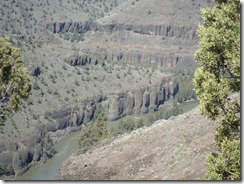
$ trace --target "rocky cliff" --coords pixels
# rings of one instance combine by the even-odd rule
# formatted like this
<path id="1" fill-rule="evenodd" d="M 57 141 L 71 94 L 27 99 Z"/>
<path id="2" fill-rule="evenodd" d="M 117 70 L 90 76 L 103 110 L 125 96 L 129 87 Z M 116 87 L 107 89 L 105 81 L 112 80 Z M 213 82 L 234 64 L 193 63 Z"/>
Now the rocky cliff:
<path id="1" fill-rule="evenodd" d="M 162 105 L 172 99 L 178 93 L 178 84 L 176 80 L 170 79 L 164 79 L 153 87 L 144 88 L 118 93 L 114 93 L 106 95 L 107 96 L 101 95 L 81 99 L 77 104 L 72 107 L 69 105 L 65 105 L 59 109 L 50 113 L 50 118 L 51 122 L 44 125 L 40 124 L 33 127 L 35 131 L 27 135 L 18 142 L 11 140 L 7 142 L 3 140 L 0 141 L 0 151 L 1 149 L 0 158 L 1 164 L 7 166 L 11 166 L 14 171 L 16 176 L 20 175 L 32 166 L 33 166 L 39 162 L 44 162 L 48 157 L 48 153 L 51 142 L 55 143 L 71 132 L 76 131 L 81 129 L 81 124 L 89 122 L 93 119 L 95 111 L 100 104 L 103 108 L 109 122 L 128 115 L 137 114 L 144 114 L 150 111 L 155 111 Z"/>
<path id="2" fill-rule="evenodd" d="M 146 25 L 145 24 L 139 25 L 131 24 L 131 25 L 115 23 L 102 25 L 96 22 L 91 22 L 87 21 L 85 22 L 64 22 L 60 23 L 56 22 L 47 24 L 46 29 L 53 33 L 66 34 L 72 34 L 71 38 L 75 34 L 85 34 L 89 35 L 89 42 L 85 41 L 76 46 L 80 54 L 68 57 L 66 61 L 72 65 L 82 65 L 86 63 L 95 63 L 105 61 L 103 60 L 116 61 L 132 64 L 142 64 L 156 66 L 162 68 L 169 68 L 175 66 L 180 62 L 183 62 L 186 57 L 192 57 L 192 51 L 186 48 L 185 46 L 196 42 L 196 25 L 189 27 L 183 26 L 161 25 L 152 25 L 154 24 Z M 101 40 L 101 35 L 104 35 L 106 44 Z M 167 46 L 173 47 L 175 45 L 176 48 L 169 50 Z M 141 45 L 138 49 L 138 39 Z M 144 40 L 144 43 L 141 41 Z"/>
<path id="3" fill-rule="evenodd" d="M 18 176 L 22 174 L 28 170 L 29 168 L 41 163 L 43 163 L 50 157 L 48 154 L 49 149 L 51 144 L 51 140 L 48 135 L 47 129 L 42 125 L 38 125 L 34 128 L 35 132 L 32 132 L 25 135 L 25 137 L 21 137 L 20 136 L 19 141 L 13 140 L 0 140 L 0 151 L 1 149 L 0 158 L 0 163 L 1 168 L 4 168 L 16 176 Z"/>
<path id="4" fill-rule="evenodd" d="M 111 33 L 118 31 L 132 31 L 135 33 L 146 35 L 159 35 L 165 37 L 172 37 L 181 38 L 192 39 L 196 39 L 196 25 L 194 26 L 190 26 L 188 27 L 183 25 L 181 26 L 166 24 L 157 24 L 159 25 L 151 24 L 140 24 L 142 25 L 134 24 L 115 23 L 109 24 L 101 24 L 97 22 L 90 21 L 86 21 L 84 22 L 55 22 L 49 23 L 46 25 L 46 29 L 54 33 L 62 33 L 69 32 L 74 33 L 76 32 L 80 34 L 84 34 L 89 31 L 98 31 L 103 32 L 103 31 Z"/>
<path id="5" fill-rule="evenodd" d="M 86 63 L 86 60 L 97 62 L 105 60 L 114 61 L 118 61 L 133 64 L 144 64 L 151 65 L 163 68 L 169 68 L 177 65 L 177 63 L 182 62 L 189 57 L 193 60 L 192 55 L 196 48 L 195 47 L 197 41 L 196 30 L 198 24 L 200 20 L 200 8 L 206 6 L 212 6 L 212 3 L 207 1 L 168 1 L 162 2 L 158 0 L 151 1 L 143 0 L 134 2 L 130 1 L 121 2 L 120 6 L 116 7 L 106 16 L 95 20 L 75 21 L 60 21 L 54 20 L 45 24 L 44 28 L 47 33 L 58 35 L 65 39 L 75 39 L 78 35 L 82 35 L 83 41 L 79 42 L 74 46 L 80 54 L 77 58 L 66 58 L 73 65 Z"/>
<path id="6" fill-rule="evenodd" d="M 52 118 L 56 120 L 59 125 L 52 129 L 53 132 L 59 129 L 63 129 L 69 126 L 79 126 L 92 120 L 95 112 L 99 105 L 101 105 L 106 115 L 108 121 L 113 121 L 125 116 L 135 114 L 143 114 L 154 111 L 158 110 L 159 107 L 173 98 L 177 94 L 178 90 L 178 84 L 176 80 L 172 79 L 163 79 L 162 81 L 153 87 L 142 88 L 131 91 L 109 94 L 105 96 L 100 95 L 93 97 L 89 97 L 81 100 L 73 109 L 66 107 L 52 113 Z"/>
<path id="7" fill-rule="evenodd" d="M 137 64 L 152 66 L 165 69 L 177 66 L 178 63 L 181 63 L 187 60 L 187 62 L 192 62 L 193 58 L 192 57 L 188 55 L 184 56 L 173 53 L 169 53 L 165 54 L 164 53 L 147 51 L 131 50 L 123 52 L 114 50 L 102 49 L 99 50 L 95 50 L 89 53 L 72 55 L 66 58 L 65 59 L 65 63 L 66 62 L 72 66 L 83 66 L 87 64 L 97 64 L 103 62 L 104 60 L 115 61 L 130 64 Z"/>

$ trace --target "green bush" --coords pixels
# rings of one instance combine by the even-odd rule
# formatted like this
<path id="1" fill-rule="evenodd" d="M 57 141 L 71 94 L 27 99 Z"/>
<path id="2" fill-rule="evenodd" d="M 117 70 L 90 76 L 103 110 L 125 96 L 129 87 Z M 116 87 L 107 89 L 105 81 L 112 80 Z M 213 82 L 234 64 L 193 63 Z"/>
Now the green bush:
<path id="1" fill-rule="evenodd" d="M 0 180 L 3 176 L 7 176 L 14 175 L 15 174 L 13 166 L 10 164 L 6 165 L 1 165 L 0 168 Z"/>
<path id="2" fill-rule="evenodd" d="M 179 84 L 179 90 L 174 99 L 175 102 L 177 102 L 181 103 L 188 100 L 195 99 L 196 99 L 196 95 L 194 90 L 193 87 L 193 83 L 192 81 L 193 75 L 189 73 L 186 73 L 187 71 L 178 70 L 176 73 L 177 73 L 177 80 Z"/>
<path id="3" fill-rule="evenodd" d="M 130 132 L 136 129 L 136 124 L 133 118 L 130 118 L 126 120 L 121 120 L 121 122 L 119 124 L 119 129 L 121 133 Z"/>
<path id="4" fill-rule="evenodd" d="M 43 152 L 43 153 L 46 158 L 50 158 L 53 157 L 54 153 L 55 155 L 56 150 L 54 149 L 54 145 L 51 138 L 50 137 L 48 133 L 45 133 L 44 141 Z"/>
<path id="5" fill-rule="evenodd" d="M 240 178 L 240 140 L 236 140 L 230 141 L 226 139 L 222 142 L 221 147 L 221 153 L 220 155 L 213 153 L 206 158 L 208 168 L 206 174 L 206 179 L 209 180 L 239 180 Z"/>
<path id="6" fill-rule="evenodd" d="M 241 80 L 240 53 L 240 1 L 236 0 L 226 1 L 228 0 L 215 0 L 215 5 L 211 8 L 206 8 L 202 9 L 202 17 L 204 24 L 199 24 L 197 31 L 197 35 L 199 39 L 199 44 L 198 49 L 195 53 L 195 58 L 200 66 L 200 67 L 196 69 L 193 82 L 196 93 L 200 103 L 199 107 L 203 115 L 204 115 L 212 120 L 220 123 L 220 125 L 216 132 L 216 141 L 219 147 L 219 153 L 212 153 L 207 159 L 207 166 L 206 179 L 211 180 L 241 180 L 240 170 L 241 166 L 240 155 L 240 115 L 241 107 L 239 102 L 241 85 L 240 80 Z M 238 97 L 237 99 L 230 97 L 234 92 Z"/>
<path id="7" fill-rule="evenodd" d="M 117 130 L 113 128 L 113 129 L 110 130 L 110 134 L 114 136 L 118 135 L 119 134 L 128 133 L 139 128 L 146 126 L 146 127 L 150 126 L 156 121 L 162 119 L 167 119 L 171 117 L 172 116 L 176 116 L 182 113 L 182 111 L 178 106 L 174 106 L 174 107 L 162 109 L 162 110 L 149 114 L 142 118 L 139 118 L 137 119 L 133 117 L 128 117 L 121 120 L 120 121 Z"/>
<path id="8" fill-rule="evenodd" d="M 100 113 L 95 121 L 91 124 L 87 125 L 81 132 L 79 141 L 79 145 L 80 149 L 79 151 L 80 153 L 84 153 L 93 145 L 99 141 L 100 141 L 108 137 L 107 124 L 105 121 L 105 115 L 104 113 Z"/>

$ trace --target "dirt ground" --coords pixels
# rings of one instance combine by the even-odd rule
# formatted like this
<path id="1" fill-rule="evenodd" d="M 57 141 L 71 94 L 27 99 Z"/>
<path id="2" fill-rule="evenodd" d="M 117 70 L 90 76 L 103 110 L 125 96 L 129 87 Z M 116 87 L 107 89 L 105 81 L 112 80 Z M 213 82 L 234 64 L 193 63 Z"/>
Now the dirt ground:
<path id="1" fill-rule="evenodd" d="M 131 133 L 103 142 L 96 146 L 86 153 L 82 155 L 72 154 L 61 166 L 57 180 L 203 180 L 206 167 L 205 162 L 205 158 L 211 151 L 216 150 L 214 136 L 217 123 L 212 122 L 201 115 L 199 109 L 196 108 L 185 114 L 180 115 L 170 120 L 160 120 L 155 122 L 153 126 L 136 130 Z"/>

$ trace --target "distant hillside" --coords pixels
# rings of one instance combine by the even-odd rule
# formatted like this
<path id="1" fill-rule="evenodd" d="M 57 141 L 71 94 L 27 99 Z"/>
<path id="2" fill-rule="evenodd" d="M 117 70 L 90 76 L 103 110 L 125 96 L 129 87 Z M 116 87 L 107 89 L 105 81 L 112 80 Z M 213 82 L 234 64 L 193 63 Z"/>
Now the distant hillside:
<path id="1" fill-rule="evenodd" d="M 206 168 L 205 163 L 205 157 L 216 148 L 214 138 L 215 130 L 217 123 L 212 122 L 202 116 L 198 108 L 186 113 L 178 116 L 174 119 L 157 121 L 152 127 L 139 129 L 129 134 L 118 137 L 113 140 L 106 141 L 99 144 L 83 155 L 72 154 L 63 164 L 56 179 L 63 180 L 199 180 L 204 179 L 204 173 Z"/>
<path id="2" fill-rule="evenodd" d="M 10 35 L 24 37 L 28 39 L 40 40 L 47 39 L 46 35 L 45 26 L 48 22 L 55 20 L 56 21 L 77 21 L 94 20 L 100 18 L 104 16 L 114 8 L 126 0 L 66 0 L 23 0 L 2 0 L 0 3 L 0 22 L 2 26 L 0 30 L 0 34 L 5 35 Z"/>

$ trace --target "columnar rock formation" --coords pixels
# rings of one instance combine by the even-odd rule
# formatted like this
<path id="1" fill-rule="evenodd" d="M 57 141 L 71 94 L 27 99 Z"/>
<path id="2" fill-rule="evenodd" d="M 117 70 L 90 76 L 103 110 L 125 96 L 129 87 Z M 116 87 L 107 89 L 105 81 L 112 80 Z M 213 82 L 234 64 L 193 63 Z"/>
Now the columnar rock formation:
<path id="1" fill-rule="evenodd" d="M 96 22 L 90 21 L 86 21 L 84 22 L 55 22 L 49 23 L 46 25 L 46 29 L 54 33 L 62 33 L 69 32 L 73 33 L 75 32 L 83 34 L 87 32 L 88 31 L 103 31 L 111 33 L 123 30 L 132 31 L 136 33 L 150 35 L 159 35 L 167 37 L 185 38 L 188 39 L 196 39 L 196 27 L 179 26 L 175 26 L 168 24 L 156 24 L 158 25 L 152 24 L 125 24 L 119 23 L 105 24 L 101 24 Z"/>
<path id="2" fill-rule="evenodd" d="M 142 114 L 157 110 L 162 105 L 175 96 L 178 91 L 178 82 L 173 79 L 164 79 L 156 85 L 152 87 L 143 87 L 139 89 L 135 89 L 134 91 L 129 91 L 118 93 L 109 94 L 106 96 L 99 95 L 94 97 L 91 97 L 81 100 L 74 109 L 69 106 L 64 106 L 60 109 L 53 112 L 51 117 L 55 120 L 48 124 L 44 125 L 40 124 L 36 126 L 37 132 L 33 132 L 32 135 L 29 135 L 24 139 L 17 143 L 15 142 L 4 142 L 0 141 L 0 163 L 6 165 L 11 165 L 15 171 L 15 175 L 20 175 L 27 170 L 30 166 L 34 166 L 39 161 L 45 161 L 45 148 L 48 144 L 46 134 L 50 135 L 54 142 L 61 138 L 57 134 L 64 136 L 62 130 L 76 131 L 80 129 L 80 125 L 88 122 L 92 120 L 95 112 L 99 105 L 102 105 L 105 111 L 108 121 L 112 121 L 128 115 L 137 114 Z"/>
<path id="3" fill-rule="evenodd" d="M 58 126 L 52 126 L 53 128 L 49 131 L 56 131 L 54 127 L 57 129 L 63 129 L 69 126 L 78 126 L 82 124 L 82 123 L 86 123 L 92 120 L 95 112 L 98 106 L 101 105 L 105 112 L 108 121 L 112 121 L 128 115 L 137 114 L 144 114 L 150 111 L 156 111 L 162 105 L 166 102 L 171 99 L 177 94 L 178 90 L 178 82 L 174 79 L 164 79 L 156 85 L 152 87 L 143 87 L 139 89 L 135 89 L 134 91 L 129 91 L 117 93 L 109 94 L 105 96 L 98 96 L 86 98 L 80 101 L 75 108 L 72 109 L 68 107 L 65 107 L 57 111 L 53 112 L 52 118 L 57 121 Z"/>
<path id="4" fill-rule="evenodd" d="M 68 56 L 70 57 L 65 58 L 65 62 L 66 62 L 72 66 L 82 66 L 88 64 L 97 64 L 102 62 L 105 60 L 122 62 L 123 63 L 141 64 L 155 66 L 161 68 L 170 68 L 177 65 L 179 61 L 180 62 L 184 62 L 189 56 L 180 56 L 174 53 L 165 54 L 157 52 L 142 51 L 134 50 L 125 51 L 124 53 L 119 51 L 110 51 L 106 49 L 102 49 L 104 50 L 96 50 L 88 54 L 78 55 Z"/>
<path id="5" fill-rule="evenodd" d="M 115 47 L 109 45 L 111 44 L 100 45 L 98 38 L 94 37 L 94 39 L 98 42 L 96 46 L 90 45 L 85 42 L 84 44 L 80 43 L 77 47 L 82 53 L 77 54 L 74 56 L 70 56 L 64 60 L 72 65 L 83 65 L 91 62 L 96 64 L 105 60 L 112 61 L 119 61 L 132 64 L 144 64 L 156 66 L 162 68 L 169 68 L 177 65 L 177 63 L 185 60 L 185 58 L 191 56 L 191 53 L 182 53 L 179 50 L 176 52 L 165 50 L 164 46 L 171 45 L 176 45 L 179 49 L 179 45 L 189 45 L 189 41 L 192 45 L 196 40 L 196 26 L 177 26 L 165 24 L 156 25 L 152 24 L 145 25 L 113 23 L 114 24 L 101 24 L 97 22 L 87 21 L 83 22 L 56 22 L 47 24 L 45 28 L 53 33 L 77 33 L 81 35 L 87 33 L 89 34 L 93 32 L 110 35 L 109 37 L 114 37 Z M 160 48 L 155 49 L 153 48 L 155 44 L 151 43 L 145 48 L 136 49 L 134 41 L 130 41 L 132 38 L 138 40 L 138 38 L 134 35 L 131 36 L 131 33 L 140 35 L 140 37 L 153 36 L 161 36 L 154 42 L 161 42 Z M 111 36 L 112 34 L 116 35 Z"/>

